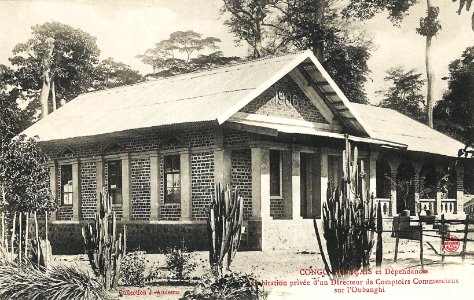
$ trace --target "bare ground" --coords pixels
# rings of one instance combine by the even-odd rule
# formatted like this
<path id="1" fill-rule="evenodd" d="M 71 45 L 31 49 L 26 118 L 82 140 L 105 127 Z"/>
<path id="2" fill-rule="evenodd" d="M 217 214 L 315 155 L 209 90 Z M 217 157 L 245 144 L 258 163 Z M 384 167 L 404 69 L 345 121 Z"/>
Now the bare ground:
<path id="1" fill-rule="evenodd" d="M 421 270 L 419 241 L 400 240 L 398 261 L 394 263 L 394 238 L 384 237 L 384 257 L 381 274 L 375 274 L 375 267 L 370 275 L 360 275 L 347 278 L 349 280 L 364 282 L 357 285 L 333 285 L 326 275 L 303 275 L 309 269 L 324 269 L 320 254 L 316 250 L 310 251 L 293 250 L 289 251 L 255 252 L 238 252 L 232 266 L 232 271 L 252 274 L 257 280 L 269 283 L 279 281 L 287 286 L 265 286 L 265 290 L 269 293 L 268 299 L 308 299 L 349 298 L 353 299 L 358 297 L 362 298 L 373 297 L 375 293 L 375 288 L 384 288 L 376 293 L 380 296 L 393 297 L 403 295 L 410 297 L 420 294 L 437 300 L 441 296 L 445 297 L 460 296 L 466 297 L 468 291 L 472 290 L 471 282 L 474 277 L 474 259 L 468 256 L 463 264 L 460 257 L 449 257 L 445 259 L 445 264 L 441 265 L 441 257 L 425 242 L 430 242 L 435 249 L 439 249 L 440 245 L 439 239 L 426 238 L 423 246 L 424 252 L 424 268 L 428 270 L 428 274 L 385 274 L 391 271 Z M 178 299 L 187 290 L 192 289 L 192 286 L 176 283 L 166 283 L 164 279 L 170 276 L 169 272 L 163 268 L 165 264 L 165 256 L 161 254 L 148 254 L 147 258 L 150 265 L 154 263 L 160 267 L 161 279 L 144 287 L 133 287 L 121 286 L 118 290 L 122 293 L 143 293 L 147 295 L 129 295 L 120 297 L 119 292 L 115 292 L 114 296 L 124 299 Z M 193 259 L 197 266 L 190 276 L 199 277 L 209 273 L 208 258 L 208 252 L 195 252 Z M 89 266 L 85 256 L 55 256 L 55 263 L 73 264 L 82 269 L 89 270 Z M 385 280 L 389 282 L 400 279 L 409 280 L 411 284 L 367 284 L 366 280 Z M 425 283 L 418 283 L 418 280 L 436 280 Z M 447 283 L 442 280 L 447 281 L 454 280 L 458 283 Z M 320 282 L 327 282 L 329 285 L 319 285 Z M 177 293 L 172 295 L 162 294 L 170 292 Z M 372 288 L 371 292 L 363 290 Z M 375 260 L 375 252 L 371 257 Z M 470 249 L 474 247 L 471 242 Z M 371 266 L 375 266 L 373 260 Z"/>

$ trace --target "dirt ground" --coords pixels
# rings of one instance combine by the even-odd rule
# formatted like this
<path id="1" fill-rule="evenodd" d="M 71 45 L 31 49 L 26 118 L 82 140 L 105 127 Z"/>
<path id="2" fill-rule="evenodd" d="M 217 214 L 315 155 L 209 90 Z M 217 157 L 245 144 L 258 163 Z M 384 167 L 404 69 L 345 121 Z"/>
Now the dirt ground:
<path id="1" fill-rule="evenodd" d="M 238 252 L 232 266 L 232 271 L 251 274 L 258 280 L 264 283 L 264 288 L 269 294 L 267 299 L 296 299 L 365 298 L 377 295 L 391 298 L 396 296 L 405 295 L 410 297 L 418 295 L 428 296 L 432 294 L 432 299 L 441 299 L 440 296 L 447 297 L 459 296 L 466 297 L 466 292 L 472 290 L 471 282 L 474 278 L 474 257 L 467 257 L 463 264 L 460 257 L 447 257 L 443 266 L 440 257 L 427 243 L 431 243 L 435 249 L 439 249 L 440 245 L 439 239 L 425 239 L 424 248 L 424 268 L 428 272 L 424 274 L 399 274 L 405 272 L 419 272 L 421 267 L 419 254 L 420 250 L 419 241 L 401 240 L 399 246 L 398 261 L 394 262 L 395 239 L 385 236 L 383 248 L 384 256 L 381 274 L 376 274 L 375 261 L 371 262 L 371 274 L 358 274 L 345 278 L 347 282 L 334 282 L 324 275 L 318 275 L 324 268 L 319 252 L 295 250 L 287 251 L 257 252 Z M 152 283 L 144 287 L 131 287 L 121 286 L 114 296 L 120 299 L 178 299 L 187 290 L 192 289 L 192 285 L 166 284 L 162 279 L 160 284 Z M 195 277 L 200 277 L 209 272 L 208 259 L 208 252 L 195 252 L 193 259 L 197 266 L 190 276 Z M 55 263 L 71 264 L 88 271 L 89 266 L 85 256 L 55 256 Z M 154 263 L 161 267 L 160 273 L 163 278 L 169 276 L 169 272 L 163 268 L 165 264 L 165 256 L 161 254 L 148 254 L 147 258 L 150 265 Z M 474 246 L 472 242 L 467 250 L 473 250 Z M 371 257 L 375 260 L 375 252 Z"/>

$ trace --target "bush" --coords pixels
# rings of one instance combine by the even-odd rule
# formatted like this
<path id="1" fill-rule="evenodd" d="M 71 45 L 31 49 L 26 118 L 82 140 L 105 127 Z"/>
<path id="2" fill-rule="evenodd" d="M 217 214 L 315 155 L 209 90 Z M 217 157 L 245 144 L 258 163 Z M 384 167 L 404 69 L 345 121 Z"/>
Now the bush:
<path id="1" fill-rule="evenodd" d="M 74 267 L 64 266 L 53 266 L 46 274 L 30 265 L 25 265 L 20 269 L 10 263 L 0 262 L 0 299 L 18 300 L 23 299 L 79 299 L 96 300 L 109 299 L 104 287 L 101 283 L 84 272 Z"/>
<path id="2" fill-rule="evenodd" d="M 196 264 L 190 261 L 194 257 L 194 253 L 187 252 L 185 248 L 184 249 L 174 248 L 168 248 L 166 256 L 166 264 L 167 270 L 173 274 L 172 278 L 180 280 L 188 279 L 191 272 L 196 268 Z"/>
<path id="3" fill-rule="evenodd" d="M 210 279 L 205 279 L 191 291 L 186 291 L 181 299 L 184 300 L 195 300 L 218 299 L 234 300 L 243 299 L 252 300 L 267 299 L 267 294 L 264 290 L 262 285 L 251 276 L 246 274 L 234 273 L 230 273 L 220 277 L 214 277 Z"/>
<path id="4" fill-rule="evenodd" d="M 145 282 L 145 272 L 146 264 L 149 261 L 146 259 L 145 252 L 138 251 L 136 252 L 132 252 L 127 254 L 123 259 L 121 263 L 120 274 L 120 278 L 121 282 L 125 285 L 136 286 L 143 286 Z"/>

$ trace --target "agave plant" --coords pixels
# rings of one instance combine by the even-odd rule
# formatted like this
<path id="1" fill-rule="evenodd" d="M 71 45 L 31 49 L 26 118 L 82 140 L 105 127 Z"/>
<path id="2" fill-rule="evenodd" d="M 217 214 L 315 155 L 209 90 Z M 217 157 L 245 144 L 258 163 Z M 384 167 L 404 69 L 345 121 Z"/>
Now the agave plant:
<path id="1" fill-rule="evenodd" d="M 99 281 L 83 271 L 73 267 L 60 265 L 54 266 L 45 273 L 39 270 L 32 265 L 26 265 L 21 269 L 9 262 L 4 261 L 0 263 L 0 300 L 7 299 L 11 300 L 22 299 L 80 299 L 95 300 L 110 299 L 103 286 Z"/>

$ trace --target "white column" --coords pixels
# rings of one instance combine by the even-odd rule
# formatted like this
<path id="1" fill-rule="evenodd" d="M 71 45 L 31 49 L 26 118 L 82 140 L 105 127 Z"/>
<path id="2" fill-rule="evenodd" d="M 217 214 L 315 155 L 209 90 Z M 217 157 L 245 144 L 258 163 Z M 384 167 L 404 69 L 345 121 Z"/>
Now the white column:
<path id="1" fill-rule="evenodd" d="M 122 221 L 129 221 L 130 217 L 132 201 L 131 186 L 131 172 L 130 159 L 128 154 L 121 156 L 122 170 L 122 195 L 123 199 L 122 204 L 122 214 L 123 212 Z"/>
<path id="2" fill-rule="evenodd" d="M 231 161 L 231 156 L 229 151 L 223 150 L 215 150 L 214 153 L 214 180 L 215 184 L 220 184 L 223 188 L 226 186 L 231 184 L 231 168 L 232 170 Z"/>
<path id="3" fill-rule="evenodd" d="M 49 165 L 50 171 L 50 187 L 52 195 L 52 198 L 55 204 L 58 200 L 58 181 L 57 170 L 57 166 L 55 161 L 54 161 Z M 56 220 L 56 216 L 57 212 L 55 211 L 50 213 L 50 220 L 52 221 Z"/>
<path id="4" fill-rule="evenodd" d="M 150 154 L 150 208 L 151 212 L 150 213 L 150 221 L 156 221 L 159 219 L 160 211 L 160 156 L 156 153 Z"/>
<path id="5" fill-rule="evenodd" d="M 251 148 L 252 180 L 252 218 L 257 219 L 265 219 L 270 218 L 270 183 L 269 160 L 269 150 L 260 148 Z"/>
<path id="6" fill-rule="evenodd" d="M 328 167 L 328 155 L 325 151 L 321 151 L 321 158 L 320 162 L 321 166 L 320 171 L 321 169 L 321 181 L 320 179 L 321 185 L 321 212 L 322 210 L 322 203 L 327 202 L 327 198 L 328 178 L 329 174 Z"/>
<path id="7" fill-rule="evenodd" d="M 80 186 L 81 182 L 80 181 L 80 171 L 79 164 L 78 162 L 74 162 L 73 164 L 72 162 L 72 174 L 73 196 L 73 216 L 72 220 L 75 221 L 79 221 L 81 217 L 81 203 Z"/>
<path id="8" fill-rule="evenodd" d="M 377 159 L 376 156 L 375 156 L 371 154 L 369 158 L 369 192 L 371 196 L 373 194 L 375 198 L 377 195 L 376 186 L 377 182 L 376 171 L 376 163 Z"/>
<path id="9" fill-rule="evenodd" d="M 292 169 L 292 207 L 292 219 L 302 219 L 301 214 L 301 197 L 300 193 L 301 191 L 300 162 L 300 151 L 293 150 L 292 153 L 292 165 L 291 163 Z"/>
<path id="10" fill-rule="evenodd" d="M 191 157 L 190 153 L 184 153 L 180 155 L 181 184 L 181 220 L 192 220 L 192 193 L 191 170 Z"/>

